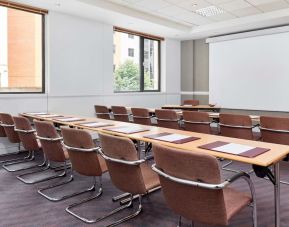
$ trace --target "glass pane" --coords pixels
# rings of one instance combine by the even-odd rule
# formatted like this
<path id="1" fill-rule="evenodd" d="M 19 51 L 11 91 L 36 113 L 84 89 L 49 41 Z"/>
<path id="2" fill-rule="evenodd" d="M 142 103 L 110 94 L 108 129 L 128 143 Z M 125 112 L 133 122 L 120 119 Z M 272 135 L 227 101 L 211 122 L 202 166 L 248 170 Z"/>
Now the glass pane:
<path id="1" fill-rule="evenodd" d="M 144 90 L 158 90 L 159 88 L 159 42 L 154 40 L 144 39 Z"/>
<path id="2" fill-rule="evenodd" d="M 12 9 L 4 7 L 0 7 L 0 92 L 42 92 L 42 16 L 37 14 L 29 13 L 24 11 Z"/>
<path id="3" fill-rule="evenodd" d="M 114 70 L 114 89 L 116 92 L 125 91 L 140 91 L 140 66 L 139 62 L 140 58 L 140 37 L 136 36 L 132 39 L 127 34 L 119 32 L 114 32 L 114 64 L 113 68 Z"/>

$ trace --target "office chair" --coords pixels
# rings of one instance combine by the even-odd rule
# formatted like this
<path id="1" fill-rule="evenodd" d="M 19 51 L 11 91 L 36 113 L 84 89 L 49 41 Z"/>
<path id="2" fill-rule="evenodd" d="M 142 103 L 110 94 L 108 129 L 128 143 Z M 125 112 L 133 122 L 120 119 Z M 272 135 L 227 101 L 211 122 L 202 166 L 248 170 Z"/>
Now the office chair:
<path id="1" fill-rule="evenodd" d="M 86 192 L 95 191 L 97 187 L 97 182 L 96 177 L 100 178 L 99 179 L 99 187 L 96 195 L 93 195 L 78 202 L 73 203 L 66 208 L 67 212 L 77 218 L 87 223 L 93 223 L 97 222 L 97 219 L 89 219 L 78 214 L 72 210 L 74 208 L 87 202 L 97 198 L 101 196 L 103 191 L 102 186 L 102 175 L 107 171 L 107 167 L 105 161 L 98 153 L 98 149 L 92 139 L 91 135 L 87 131 L 78 129 L 74 129 L 62 127 L 61 130 L 63 137 L 64 146 L 68 151 L 70 159 L 72 166 L 72 171 L 78 172 L 79 174 L 93 178 L 93 185 L 89 188 L 76 194 L 81 194 Z"/>
<path id="2" fill-rule="evenodd" d="M 110 117 L 110 113 L 109 109 L 105 106 L 97 105 L 94 106 L 95 110 L 95 111 L 97 118 L 106 119 L 108 119 L 109 121 Z"/>
<path id="3" fill-rule="evenodd" d="M 209 114 L 205 112 L 187 111 L 183 111 L 183 120 L 184 124 L 183 126 L 185 130 L 195 132 L 209 134 L 211 134 L 211 129 L 210 125 L 211 123 L 210 119 Z"/>
<path id="4" fill-rule="evenodd" d="M 156 109 L 155 112 L 157 123 L 158 126 L 161 127 L 175 129 L 180 129 L 179 120 L 179 118 L 176 112 L 177 111 L 172 110 Z"/>
<path id="5" fill-rule="evenodd" d="M 127 111 L 126 107 L 122 106 L 111 106 L 111 107 L 113 114 L 115 120 L 125 122 L 129 122 L 129 115 Z"/>
<path id="6" fill-rule="evenodd" d="M 103 219 L 116 213 L 131 206 L 134 198 L 138 198 L 139 202 L 138 205 L 138 209 L 133 213 L 111 224 L 110 226 L 120 224 L 137 216 L 142 210 L 142 196 L 147 194 L 153 191 L 160 189 L 159 185 L 160 185 L 158 177 L 152 170 L 146 161 L 147 160 L 139 160 L 138 158 L 136 149 L 133 142 L 129 139 L 110 135 L 101 133 L 99 135 L 101 144 L 101 148 L 100 153 L 102 155 L 106 162 L 112 183 L 119 189 L 124 192 L 129 193 L 130 198 L 128 203 L 112 211 L 107 215 L 102 218 Z"/>
<path id="7" fill-rule="evenodd" d="M 159 176 L 163 194 L 167 204 L 174 212 L 180 216 L 178 226 L 181 226 L 181 217 L 192 220 L 192 224 L 196 222 L 204 224 L 228 226 L 233 217 L 249 205 L 253 205 L 253 219 L 254 227 L 257 227 L 257 217 L 256 200 L 254 187 L 249 175 L 243 172 L 240 172 L 222 182 L 219 164 L 216 158 L 212 156 L 198 152 L 189 152 L 158 145 L 154 145 L 155 161 L 157 163 L 152 166 L 153 169 Z M 228 186 L 240 179 L 244 179 L 248 184 L 251 192 L 251 196 Z"/>

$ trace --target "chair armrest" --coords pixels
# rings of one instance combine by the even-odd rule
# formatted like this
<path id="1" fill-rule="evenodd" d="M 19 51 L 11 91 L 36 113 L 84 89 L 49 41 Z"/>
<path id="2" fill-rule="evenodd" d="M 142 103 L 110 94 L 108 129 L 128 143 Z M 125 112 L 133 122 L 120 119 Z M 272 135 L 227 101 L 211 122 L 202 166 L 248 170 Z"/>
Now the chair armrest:
<path id="1" fill-rule="evenodd" d="M 98 151 L 99 147 L 89 148 L 81 148 L 73 147 L 66 145 L 63 141 L 62 144 L 66 149 L 74 151 L 89 152 L 93 152 Z"/>
<path id="2" fill-rule="evenodd" d="M 107 156 L 103 153 L 101 148 L 98 148 L 98 151 L 101 156 L 106 160 L 117 163 L 129 165 L 140 165 L 142 163 L 146 162 L 146 160 L 142 159 L 134 161 L 129 161 L 118 159 L 112 158 Z"/>
<path id="3" fill-rule="evenodd" d="M 14 124 L 10 125 L 9 124 L 5 124 L 1 122 L 0 125 L 0 126 L 5 127 L 15 127 L 15 125 Z"/>
<path id="4" fill-rule="evenodd" d="M 250 178 L 249 174 L 248 174 L 244 172 L 238 172 L 238 173 L 229 178 L 225 179 L 227 180 L 224 180 L 230 182 L 230 184 L 243 177 L 246 177 L 250 179 Z"/>
<path id="5" fill-rule="evenodd" d="M 153 164 L 152 167 L 153 171 L 154 171 L 160 175 L 170 180 L 178 183 L 187 185 L 192 186 L 204 188 L 214 190 L 218 190 L 226 188 L 228 186 L 237 180 L 242 178 L 243 180 L 244 178 L 249 185 L 251 191 L 252 197 L 255 196 L 255 192 L 254 187 L 249 175 L 248 174 L 244 172 L 240 172 L 230 178 L 219 184 L 211 184 L 198 181 L 187 180 L 179 178 L 169 175 L 165 173 L 161 170 L 156 167 L 156 164 Z"/>
<path id="6" fill-rule="evenodd" d="M 62 141 L 63 139 L 63 137 L 59 137 L 53 138 L 43 137 L 36 135 L 36 138 L 40 140 L 53 142 Z"/>
<path id="7" fill-rule="evenodd" d="M 27 130 L 18 129 L 14 127 L 14 131 L 22 133 L 26 133 L 27 134 L 36 132 L 36 130 L 35 129 Z"/>

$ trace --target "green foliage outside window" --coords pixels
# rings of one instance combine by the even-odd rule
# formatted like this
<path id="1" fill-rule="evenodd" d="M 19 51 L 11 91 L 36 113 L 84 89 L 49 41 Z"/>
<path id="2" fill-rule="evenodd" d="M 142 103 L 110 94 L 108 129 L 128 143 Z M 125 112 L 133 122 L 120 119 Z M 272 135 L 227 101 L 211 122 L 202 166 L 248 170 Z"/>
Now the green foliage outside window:
<path id="1" fill-rule="evenodd" d="M 131 60 L 127 60 L 117 68 L 115 72 L 115 85 L 114 90 L 117 91 L 139 91 L 140 89 L 140 73 L 139 69 L 138 64 L 136 64 Z M 144 76 L 144 82 L 145 90 L 149 90 L 153 89 L 153 82 L 150 78 L 149 72 L 145 71 Z"/>

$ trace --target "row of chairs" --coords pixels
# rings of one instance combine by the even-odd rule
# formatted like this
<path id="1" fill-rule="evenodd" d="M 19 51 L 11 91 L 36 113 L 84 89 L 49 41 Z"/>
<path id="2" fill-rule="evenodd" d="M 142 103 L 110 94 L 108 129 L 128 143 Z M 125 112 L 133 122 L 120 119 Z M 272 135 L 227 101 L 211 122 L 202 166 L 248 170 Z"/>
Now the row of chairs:
<path id="1" fill-rule="evenodd" d="M 142 210 L 142 197 L 156 190 L 161 187 L 168 206 L 177 214 L 180 215 L 179 226 L 181 222 L 181 216 L 196 222 L 217 225 L 228 225 L 231 219 L 248 205 L 253 204 L 254 226 L 257 226 L 256 206 L 254 188 L 249 176 L 245 173 L 240 173 L 222 182 L 217 158 L 196 152 L 188 152 L 157 145 L 153 146 L 156 163 L 151 166 L 146 159 L 139 159 L 138 152 L 132 140 L 126 138 L 99 133 L 100 147 L 96 145 L 87 131 L 73 128 L 61 127 L 61 134 L 58 134 L 56 128 L 52 123 L 43 121 L 34 121 L 35 129 L 32 128 L 30 122 L 25 117 L 13 117 L 7 114 L 0 114 L 1 124 L 8 138 L 13 134 L 18 135 L 25 149 L 29 151 L 42 150 L 44 155 L 45 166 L 38 165 L 40 169 L 17 177 L 24 182 L 31 184 L 50 180 L 56 177 L 67 177 L 69 164 L 72 169 L 67 180 L 38 190 L 39 194 L 52 201 L 59 201 L 97 189 L 97 177 L 99 177 L 99 186 L 96 194 L 85 199 L 68 206 L 65 210 L 75 217 L 87 223 L 93 223 L 98 222 L 132 205 L 134 199 L 138 199 L 138 208 L 131 214 L 111 224 L 110 226 L 120 224 L 139 215 Z M 76 207 L 101 196 L 103 191 L 101 177 L 108 171 L 112 183 L 125 194 L 114 199 L 127 198 L 127 203 L 103 216 L 91 219 L 81 216 L 75 211 Z M 93 178 L 93 185 L 87 189 L 57 198 L 47 195 L 45 191 L 71 182 L 74 170 L 83 176 L 89 176 Z M 33 182 L 24 180 L 24 176 L 38 174 L 47 170 L 51 162 L 63 163 L 64 167 L 57 167 L 64 169 L 62 173 L 55 176 L 41 179 Z M 244 179 L 249 185 L 251 195 L 236 190 L 228 186 L 239 179 Z M 8 123 L 5 116 L 11 117 Z"/>
<path id="2" fill-rule="evenodd" d="M 109 119 L 113 119 L 119 121 L 130 122 L 130 115 L 132 118 L 132 122 L 145 125 L 152 125 L 153 123 L 152 118 L 155 118 L 157 126 L 175 129 L 184 129 L 190 131 L 209 134 L 216 133 L 211 126 L 212 122 L 208 113 L 207 112 L 187 111 L 182 111 L 182 120 L 175 110 L 171 110 L 155 109 L 155 116 L 152 115 L 147 108 L 131 108 L 131 116 L 125 106 L 111 106 L 112 113 L 106 106 L 95 105 L 96 114 L 98 118 Z M 267 142 L 289 145 L 289 118 L 285 117 L 261 116 L 259 124 L 254 125 L 250 116 L 248 115 L 233 114 L 221 113 L 219 116 L 219 130 L 217 133 L 223 136 L 245 139 L 252 140 L 260 140 Z M 253 128 L 259 128 L 261 132 L 261 136 L 253 132 Z"/>

